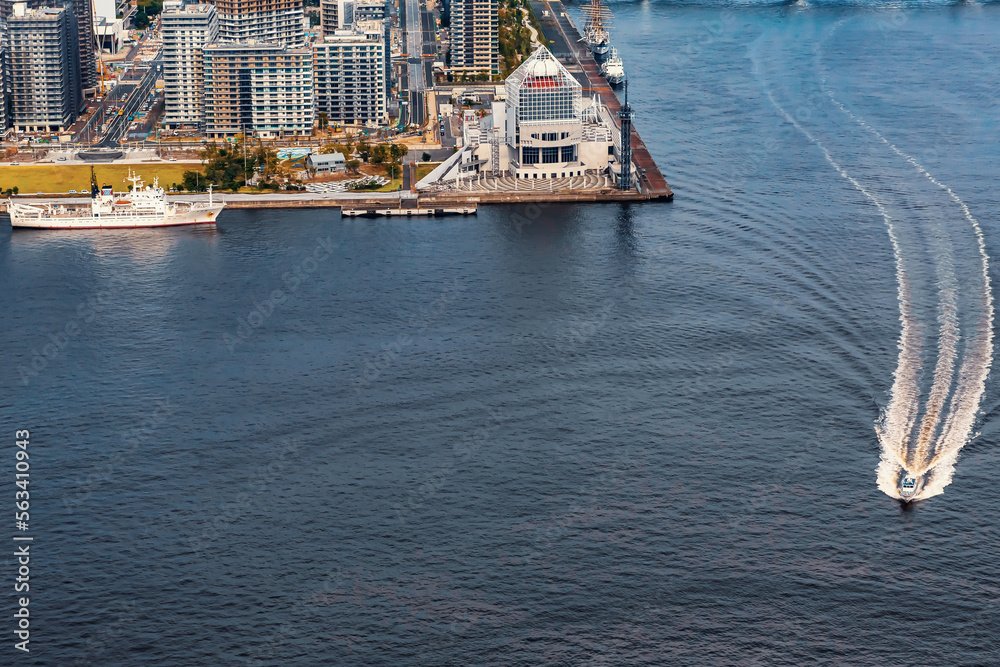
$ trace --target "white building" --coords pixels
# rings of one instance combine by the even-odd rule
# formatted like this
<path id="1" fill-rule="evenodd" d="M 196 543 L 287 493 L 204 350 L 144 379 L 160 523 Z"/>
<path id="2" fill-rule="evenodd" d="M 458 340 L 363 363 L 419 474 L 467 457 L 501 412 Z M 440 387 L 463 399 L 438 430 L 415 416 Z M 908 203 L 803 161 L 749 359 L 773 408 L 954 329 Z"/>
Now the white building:
<path id="1" fill-rule="evenodd" d="M 168 127 L 177 128 L 187 125 L 201 127 L 204 122 L 204 72 L 203 53 L 206 46 L 216 40 L 219 28 L 216 7 L 210 4 L 190 4 L 185 6 L 179 1 L 165 3 L 161 25 L 165 106 L 164 124 Z"/>
<path id="2" fill-rule="evenodd" d="M 464 142 L 470 153 L 464 170 L 479 172 L 486 170 L 494 174 L 508 174 L 518 179 L 564 178 L 605 171 L 614 159 L 613 146 L 614 127 L 601 118 L 602 105 L 596 99 L 584 101 L 581 84 L 552 55 L 545 47 L 540 47 L 505 81 L 506 97 L 504 103 L 494 102 L 492 116 L 464 124 Z"/>
<path id="3" fill-rule="evenodd" d="M 7 105 L 7 99 L 8 87 L 6 77 L 6 69 L 5 64 L 7 61 L 7 55 L 6 46 L 0 38 L 0 137 L 6 137 L 8 130 Z"/>
<path id="4" fill-rule="evenodd" d="M 93 17 L 94 31 L 101 49 L 112 54 L 118 53 L 127 37 L 127 32 L 124 27 L 124 21 L 117 18 L 115 0 L 93 0 L 94 13 Z"/>
<path id="5" fill-rule="evenodd" d="M 613 130 L 602 121 L 599 102 L 593 101 L 584 109 L 581 84 L 555 58 L 545 47 L 540 47 L 505 80 L 506 90 L 504 136 L 509 153 L 509 171 L 517 178 L 556 178 L 579 175 L 588 170 L 605 170 L 613 156 Z"/>
<path id="6" fill-rule="evenodd" d="M 589 183 L 588 187 L 610 187 L 612 182 L 609 176 L 615 167 L 615 139 L 618 129 L 606 107 L 597 98 L 583 99 L 581 85 L 544 47 L 540 47 L 506 79 L 505 100 L 493 102 L 492 113 L 481 118 L 468 113 L 463 124 L 462 149 L 433 173 L 433 177 L 421 181 L 420 187 L 447 186 L 461 188 L 466 181 L 475 180 L 481 189 L 515 189 L 520 181 L 531 180 L 533 185 L 557 188 L 579 188 L 581 183 Z"/>
<path id="7" fill-rule="evenodd" d="M 354 30 L 336 31 L 313 44 L 313 59 L 316 114 L 326 113 L 330 124 L 381 125 L 387 123 L 387 107 L 385 77 L 385 50 L 383 25 L 381 21 L 362 22 L 358 21 Z"/>
<path id="8" fill-rule="evenodd" d="M 346 159 L 343 153 L 337 152 L 329 154 L 311 154 L 307 159 L 306 163 L 308 169 L 315 170 L 316 173 L 322 173 L 341 172 L 346 171 Z"/>

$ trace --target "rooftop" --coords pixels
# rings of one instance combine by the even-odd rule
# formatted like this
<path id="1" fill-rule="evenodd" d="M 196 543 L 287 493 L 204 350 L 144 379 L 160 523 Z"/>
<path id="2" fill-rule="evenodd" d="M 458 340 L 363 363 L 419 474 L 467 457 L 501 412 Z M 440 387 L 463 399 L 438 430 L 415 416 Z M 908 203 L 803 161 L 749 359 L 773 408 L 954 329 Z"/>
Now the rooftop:
<path id="1" fill-rule="evenodd" d="M 198 14 L 209 13 L 215 6 L 207 3 L 193 4 L 185 4 L 181 2 L 169 2 L 164 4 L 163 15 L 191 13 L 192 14 Z"/>
<path id="2" fill-rule="evenodd" d="M 313 164 L 338 163 L 345 162 L 345 157 L 343 153 L 337 152 L 327 154 L 319 154 L 315 153 L 309 156 L 309 158 Z"/>
<path id="3" fill-rule="evenodd" d="M 66 10 L 60 7 L 42 7 L 31 9 L 26 8 L 25 3 L 18 3 L 13 6 L 13 12 L 8 21 L 24 20 L 29 19 L 33 20 L 42 19 L 55 19 Z"/>

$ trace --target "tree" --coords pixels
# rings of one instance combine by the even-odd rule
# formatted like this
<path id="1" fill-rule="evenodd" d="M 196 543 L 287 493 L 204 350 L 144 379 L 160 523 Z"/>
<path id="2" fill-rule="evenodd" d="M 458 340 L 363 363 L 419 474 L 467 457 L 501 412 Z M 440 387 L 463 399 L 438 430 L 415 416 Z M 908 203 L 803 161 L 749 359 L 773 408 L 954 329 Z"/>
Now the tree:
<path id="1" fill-rule="evenodd" d="M 389 152 L 385 144 L 379 144 L 371 148 L 369 159 L 370 164 L 383 164 L 389 156 Z"/>
<path id="2" fill-rule="evenodd" d="M 191 171 L 185 171 L 183 174 L 183 186 L 186 191 L 200 191 L 203 189 L 202 184 L 206 182 L 203 176 L 199 172 Z"/>
<path id="3" fill-rule="evenodd" d="M 148 28 L 150 24 L 150 20 L 148 16 L 145 12 L 144 8 L 140 7 L 137 11 L 133 19 L 133 25 L 138 30 L 142 30 Z"/>
<path id="4" fill-rule="evenodd" d="M 428 152 L 424 152 L 421 156 L 421 162 L 427 162 L 431 161 L 432 157 Z"/>
<path id="5" fill-rule="evenodd" d="M 360 159 L 366 162 L 369 160 L 371 148 L 364 140 L 358 142 L 356 149 Z"/>
<path id="6" fill-rule="evenodd" d="M 389 152 L 392 162 L 399 163 L 404 156 L 408 153 L 409 149 L 405 144 L 389 144 Z"/>
<path id="7" fill-rule="evenodd" d="M 360 160 L 354 159 L 350 159 L 345 162 L 345 167 L 348 172 L 353 174 L 357 174 L 361 164 Z"/>
<path id="8" fill-rule="evenodd" d="M 318 125 L 320 130 L 326 130 L 329 125 L 329 115 L 325 112 L 320 112 L 318 119 Z"/>

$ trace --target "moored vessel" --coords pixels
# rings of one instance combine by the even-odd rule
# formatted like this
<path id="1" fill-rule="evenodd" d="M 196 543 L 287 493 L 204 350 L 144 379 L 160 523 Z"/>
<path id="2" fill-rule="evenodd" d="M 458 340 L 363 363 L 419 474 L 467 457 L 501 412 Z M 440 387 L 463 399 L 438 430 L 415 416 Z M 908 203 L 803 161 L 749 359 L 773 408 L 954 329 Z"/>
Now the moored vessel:
<path id="1" fill-rule="evenodd" d="M 591 0 L 590 4 L 584 8 L 585 20 L 583 31 L 583 38 L 594 55 L 599 57 L 606 55 L 611 47 L 609 26 L 605 23 L 609 23 L 610 13 L 601 0 Z"/>
<path id="2" fill-rule="evenodd" d="M 144 186 L 143 181 L 130 170 L 127 178 L 134 184 L 130 192 L 115 193 L 112 187 L 107 185 L 98 188 L 92 169 L 91 200 L 90 204 L 68 204 L 48 203 L 28 204 L 8 199 L 8 211 L 13 227 L 57 229 L 79 229 L 152 227 L 197 224 L 214 224 L 219 214 L 225 207 L 225 201 L 214 201 L 210 185 L 208 202 L 187 202 L 167 203 L 164 190 L 155 177 L 152 186 Z"/>
<path id="3" fill-rule="evenodd" d="M 616 48 L 611 47 L 608 57 L 601 65 L 600 70 L 610 84 L 615 85 L 621 84 L 625 78 L 625 72 L 622 61 Z"/>

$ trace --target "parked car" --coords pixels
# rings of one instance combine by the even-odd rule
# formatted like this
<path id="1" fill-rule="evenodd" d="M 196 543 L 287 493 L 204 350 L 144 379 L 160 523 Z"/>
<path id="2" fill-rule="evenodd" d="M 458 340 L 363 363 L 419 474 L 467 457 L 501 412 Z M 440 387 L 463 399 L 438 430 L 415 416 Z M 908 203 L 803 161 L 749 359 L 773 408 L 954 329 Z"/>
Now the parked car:
<path id="1" fill-rule="evenodd" d="M 77 190 L 73 189 L 71 189 L 70 191 L 69 189 L 69 194 L 77 194 Z"/>

